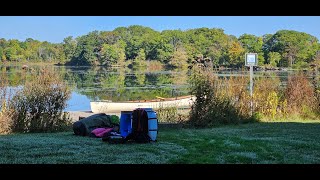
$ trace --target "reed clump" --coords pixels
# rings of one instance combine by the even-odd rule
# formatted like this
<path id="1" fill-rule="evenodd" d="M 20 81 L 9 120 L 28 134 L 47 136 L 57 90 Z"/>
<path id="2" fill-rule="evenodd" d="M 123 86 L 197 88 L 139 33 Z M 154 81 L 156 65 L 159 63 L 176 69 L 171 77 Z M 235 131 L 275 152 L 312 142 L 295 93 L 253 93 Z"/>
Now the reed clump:
<path id="1" fill-rule="evenodd" d="M 43 69 L 37 72 L 32 72 L 29 78 L 22 87 L 18 89 L 15 93 L 9 96 L 5 93 L 1 93 L 1 105 L 1 133 L 22 132 L 51 132 L 64 130 L 72 124 L 68 114 L 63 111 L 67 105 L 67 100 L 70 98 L 71 92 L 60 76 L 56 73 L 47 69 Z M 1 90 L 5 92 L 3 89 L 8 89 L 7 83 L 3 83 Z M 0 77 L 6 77 L 5 75 Z"/>

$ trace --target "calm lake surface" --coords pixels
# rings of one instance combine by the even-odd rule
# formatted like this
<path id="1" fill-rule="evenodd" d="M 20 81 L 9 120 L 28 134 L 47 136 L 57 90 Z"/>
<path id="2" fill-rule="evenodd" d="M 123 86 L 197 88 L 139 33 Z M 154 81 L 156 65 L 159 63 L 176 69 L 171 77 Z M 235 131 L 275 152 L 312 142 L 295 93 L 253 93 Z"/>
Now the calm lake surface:
<path id="1" fill-rule="evenodd" d="M 47 66 L 29 66 L 27 71 L 36 70 L 46 67 L 59 72 L 72 90 L 72 94 L 67 106 L 66 111 L 90 111 L 90 101 L 97 100 L 109 100 L 116 101 L 153 99 L 157 96 L 164 97 L 171 97 L 189 95 L 188 76 L 190 75 L 190 71 L 186 70 L 154 70 L 146 68 L 144 69 L 114 68 L 94 67 L 70 67 L 49 65 Z M 21 74 L 24 71 L 20 65 L 2 66 L 0 64 L 0 68 L 8 77 L 11 89 L 22 85 Z M 288 75 L 297 72 L 293 71 L 270 71 L 266 72 L 262 71 L 255 71 L 254 73 L 255 77 L 280 77 L 282 84 L 285 86 Z M 216 72 L 220 77 L 231 76 L 249 76 L 248 71 L 230 71 L 225 70 Z M 310 72 L 310 79 L 312 75 Z"/>

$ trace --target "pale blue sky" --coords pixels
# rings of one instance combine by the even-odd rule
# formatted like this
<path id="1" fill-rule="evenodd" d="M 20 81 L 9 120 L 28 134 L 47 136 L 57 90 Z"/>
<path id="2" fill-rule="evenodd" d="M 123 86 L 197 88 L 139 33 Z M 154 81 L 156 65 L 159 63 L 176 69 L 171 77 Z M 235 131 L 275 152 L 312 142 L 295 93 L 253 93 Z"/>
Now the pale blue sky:
<path id="1" fill-rule="evenodd" d="M 158 31 L 169 29 L 179 29 L 183 30 L 202 27 L 215 28 L 220 28 L 224 29 L 226 34 L 233 35 L 237 37 L 245 33 L 252 34 L 259 36 L 269 33 L 272 34 L 279 30 L 283 29 L 300 31 L 308 33 L 320 39 L 320 16 L 0 16 L 0 38 L 24 40 L 28 37 L 42 41 L 56 42 L 62 42 L 65 37 L 70 36 L 76 37 L 95 30 L 102 30 L 111 31 L 117 27 L 135 25 L 141 25 L 146 26 Z"/>

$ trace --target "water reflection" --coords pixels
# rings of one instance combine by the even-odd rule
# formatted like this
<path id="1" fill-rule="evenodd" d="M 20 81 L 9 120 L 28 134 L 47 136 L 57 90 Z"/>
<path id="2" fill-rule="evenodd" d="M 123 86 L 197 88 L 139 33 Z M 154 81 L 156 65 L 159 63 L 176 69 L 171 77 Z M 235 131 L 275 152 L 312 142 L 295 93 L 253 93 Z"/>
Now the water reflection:
<path id="1" fill-rule="evenodd" d="M 90 100 L 108 100 L 117 101 L 136 100 L 153 99 L 157 96 L 164 97 L 171 97 L 189 95 L 188 76 L 191 73 L 187 70 L 156 70 L 150 71 L 146 68 L 131 69 L 127 68 L 117 68 L 93 67 L 75 67 L 55 66 L 49 65 L 47 66 L 29 66 L 28 70 L 23 70 L 21 66 L 0 66 L 2 72 L 4 72 L 8 77 L 10 87 L 16 87 L 23 84 L 28 80 L 31 71 L 37 71 L 45 67 L 58 72 L 68 84 L 72 91 L 72 96 L 69 102 L 68 110 L 90 110 Z M 270 71 L 266 72 L 262 71 L 255 71 L 255 77 L 280 77 L 280 79 L 284 85 L 287 80 L 288 75 L 296 71 Z M 249 76 L 248 71 L 234 71 L 222 70 L 220 71 L 216 71 L 219 77 L 238 76 Z"/>
<path id="2" fill-rule="evenodd" d="M 104 100 L 106 99 L 114 101 L 120 101 L 140 99 L 152 99 L 157 96 L 168 97 L 172 97 L 176 95 L 172 93 L 173 89 L 181 95 L 188 95 L 187 85 L 187 72 L 185 71 L 178 72 L 168 71 L 153 71 L 149 72 L 146 68 L 133 69 L 125 68 L 110 68 L 108 69 L 104 67 L 76 67 L 54 66 L 47 66 L 45 67 L 58 72 L 66 81 L 73 92 L 86 96 L 90 100 Z M 7 74 L 11 86 L 15 86 L 22 85 L 28 79 L 28 75 L 32 71 L 38 71 L 45 66 L 32 66 L 26 70 L 22 70 L 21 66 L 1 66 L 1 70 Z"/>

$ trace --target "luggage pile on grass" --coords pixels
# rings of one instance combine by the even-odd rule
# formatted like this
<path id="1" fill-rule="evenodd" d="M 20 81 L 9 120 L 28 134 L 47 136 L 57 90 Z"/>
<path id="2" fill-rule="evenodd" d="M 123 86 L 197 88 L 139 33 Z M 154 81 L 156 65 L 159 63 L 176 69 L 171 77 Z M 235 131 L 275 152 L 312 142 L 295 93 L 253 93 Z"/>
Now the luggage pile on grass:
<path id="1" fill-rule="evenodd" d="M 129 142 L 146 143 L 155 141 L 158 133 L 158 122 L 156 113 L 150 108 L 138 108 L 133 111 L 121 111 L 120 124 L 116 122 L 112 121 L 112 116 L 102 113 L 97 114 L 81 119 L 73 124 L 73 130 L 75 135 L 95 137 L 100 138 L 104 141 L 111 143 L 122 143 Z"/>

